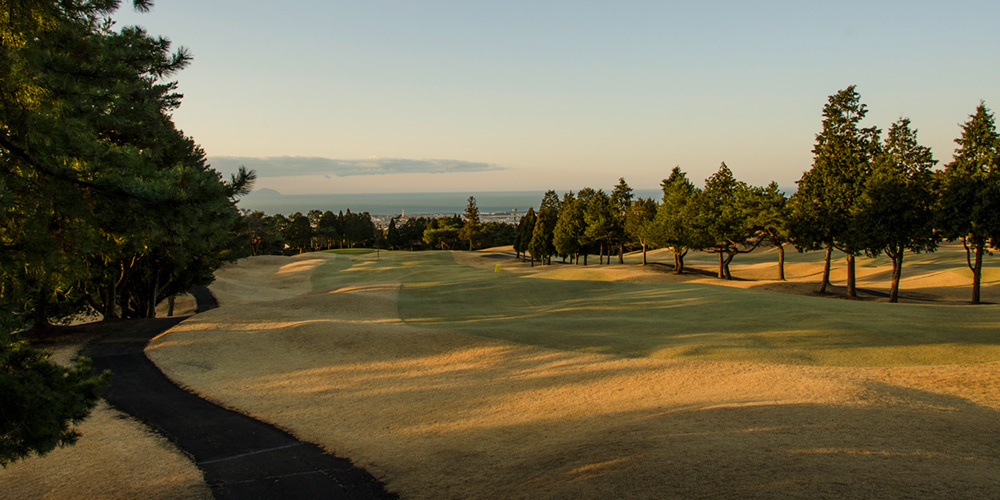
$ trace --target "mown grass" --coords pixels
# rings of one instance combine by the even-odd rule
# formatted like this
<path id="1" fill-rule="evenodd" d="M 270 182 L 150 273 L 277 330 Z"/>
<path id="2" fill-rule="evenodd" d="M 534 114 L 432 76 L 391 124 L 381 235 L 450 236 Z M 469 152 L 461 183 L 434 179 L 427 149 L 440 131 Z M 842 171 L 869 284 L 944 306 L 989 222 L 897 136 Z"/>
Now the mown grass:
<path id="1" fill-rule="evenodd" d="M 376 253 L 376 249 L 370 248 L 344 248 L 342 249 L 331 249 L 321 251 L 324 253 L 329 253 L 343 255 L 365 255 L 369 254 Z"/>
<path id="2" fill-rule="evenodd" d="M 604 353 L 623 356 L 682 359 L 737 360 L 791 364 L 852 366 L 967 364 L 1000 360 L 1000 308 L 992 306 L 897 304 L 835 300 L 692 283 L 648 284 L 603 281 L 539 279 L 526 275 L 461 266 L 446 252 L 382 252 L 380 261 L 369 255 L 345 255 L 318 268 L 312 277 L 314 290 L 362 282 L 400 282 L 399 314 L 409 325 L 453 331 L 556 349 Z"/>

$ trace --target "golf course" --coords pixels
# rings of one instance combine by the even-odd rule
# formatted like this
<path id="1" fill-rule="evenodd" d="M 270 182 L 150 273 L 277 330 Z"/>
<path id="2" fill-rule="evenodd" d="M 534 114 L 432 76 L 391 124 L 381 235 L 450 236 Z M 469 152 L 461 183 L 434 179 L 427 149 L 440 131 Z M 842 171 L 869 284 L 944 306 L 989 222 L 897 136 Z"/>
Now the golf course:
<path id="1" fill-rule="evenodd" d="M 711 275 L 713 256 L 689 255 L 687 275 L 672 274 L 669 251 L 650 253 L 651 265 L 641 266 L 641 255 L 626 255 L 625 264 L 533 266 L 516 258 L 509 247 L 470 252 L 394 252 L 359 250 L 251 257 L 220 269 L 211 288 L 221 307 L 191 317 L 151 342 L 145 353 L 173 381 L 207 399 L 272 424 L 367 469 L 403 498 L 483 498 L 920 497 L 985 498 L 1000 490 L 1000 307 L 967 305 L 969 276 L 961 246 L 947 245 L 935 253 L 908 256 L 899 305 L 883 299 L 890 265 L 887 259 L 858 259 L 858 280 L 862 301 L 816 295 L 823 255 L 788 253 L 785 282 L 776 280 L 776 255 L 767 251 L 741 256 L 733 264 L 734 281 L 719 280 Z M 983 301 L 1000 300 L 1000 274 L 992 266 L 984 272 Z M 834 286 L 844 277 L 834 262 Z"/>
<path id="2" fill-rule="evenodd" d="M 476 498 L 730 496 L 985 496 L 1000 489 L 1000 309 L 959 305 L 967 290 L 960 248 L 948 247 L 937 253 L 912 257 L 904 290 L 913 293 L 912 283 L 923 284 L 925 302 L 936 289 L 940 302 L 891 304 L 874 300 L 852 301 L 752 289 L 753 280 L 725 283 L 711 276 L 681 276 L 633 263 L 605 266 L 531 265 L 517 261 L 509 249 L 463 252 L 322 253 L 247 259 L 219 271 L 213 289 L 222 307 L 194 317 L 152 342 L 146 353 L 170 378 L 210 399 L 275 424 L 366 467 L 405 498 Z M 819 271 L 821 255 L 790 255 L 792 282 Z M 763 253 L 743 260 L 747 275 L 774 273 L 774 254 Z M 886 262 L 864 261 L 861 288 L 871 289 L 886 270 Z"/>

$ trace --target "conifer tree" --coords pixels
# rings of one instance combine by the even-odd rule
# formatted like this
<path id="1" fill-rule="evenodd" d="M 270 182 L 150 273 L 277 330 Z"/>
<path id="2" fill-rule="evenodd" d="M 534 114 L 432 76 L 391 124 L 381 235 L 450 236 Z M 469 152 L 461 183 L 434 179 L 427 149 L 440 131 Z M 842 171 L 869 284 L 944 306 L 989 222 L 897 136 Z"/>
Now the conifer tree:
<path id="1" fill-rule="evenodd" d="M 555 226 L 558 220 L 559 207 L 560 203 L 558 196 L 554 190 L 548 190 L 543 197 L 532 234 L 528 249 L 533 259 L 537 259 L 547 264 L 551 264 L 551 257 L 555 251 L 553 240 Z"/>
<path id="2" fill-rule="evenodd" d="M 475 197 L 469 196 L 468 203 L 465 213 L 465 220 L 459 233 L 459 240 L 469 241 L 469 251 L 473 250 L 475 239 L 482 233 L 482 226 Z"/>
<path id="3" fill-rule="evenodd" d="M 513 246 L 517 255 L 521 256 L 522 260 L 527 256 L 531 238 L 537 218 L 536 214 L 532 206 L 528 210 L 520 220 L 517 227 Z"/>
<path id="4" fill-rule="evenodd" d="M 594 195 L 590 197 L 584 210 L 584 234 L 588 241 L 596 242 L 599 246 L 599 263 L 604 264 L 605 249 L 607 251 L 609 265 L 610 263 L 610 255 L 617 229 L 615 207 L 610 197 L 599 189 Z"/>
<path id="5" fill-rule="evenodd" d="M 582 248 L 579 240 L 579 236 L 583 228 L 583 217 L 580 204 L 571 191 L 564 195 L 560 207 L 559 216 L 554 231 L 553 244 L 558 255 L 573 257 L 576 261 Z"/>
<path id="6" fill-rule="evenodd" d="M 656 227 L 654 223 L 657 210 L 657 204 L 652 198 L 640 198 L 632 202 L 626 217 L 625 227 L 627 236 L 631 241 L 641 245 L 643 254 L 642 261 L 643 266 L 647 265 L 647 248 L 656 239 Z"/>
<path id="7" fill-rule="evenodd" d="M 698 209 L 698 199 L 700 192 L 687 178 L 685 173 L 678 167 L 674 167 L 669 177 L 660 183 L 663 190 L 663 202 L 658 208 L 654 223 L 658 233 L 656 240 L 657 245 L 671 248 L 674 258 L 674 272 L 680 275 L 684 270 L 684 258 L 691 248 L 701 248 L 703 242 L 698 239 L 700 235 L 697 225 Z"/>
<path id="8" fill-rule="evenodd" d="M 623 264 L 624 247 L 627 236 L 625 228 L 627 214 L 631 206 L 633 195 L 633 190 L 626 182 L 624 178 L 620 178 L 618 183 L 613 190 L 611 196 L 612 205 L 614 210 L 613 227 L 613 232 L 612 239 L 618 244 L 618 258 L 619 264 Z"/>
<path id="9" fill-rule="evenodd" d="M 885 253 L 892 261 L 892 270 L 890 292 L 890 302 L 897 302 L 904 254 L 908 250 L 913 252 L 932 251 L 936 248 L 937 239 L 933 226 L 934 189 L 931 168 L 935 165 L 930 149 L 917 143 L 916 130 L 910 130 L 910 119 L 902 118 L 891 126 L 884 147 L 877 156 L 852 222 L 855 226 L 852 230 L 858 234 L 867 254 L 873 257 Z"/>
<path id="10" fill-rule="evenodd" d="M 856 210 L 871 168 L 871 164 L 879 148 L 879 129 L 875 127 L 860 128 L 860 123 L 867 113 L 867 106 L 861 102 L 856 87 L 852 85 L 830 96 L 823 110 L 822 132 L 816 135 L 813 166 L 800 178 L 793 217 L 792 228 L 798 248 L 807 250 L 826 249 L 826 258 L 820 293 L 825 293 L 829 278 L 831 252 L 835 247 L 847 253 L 847 295 L 856 298 L 855 279 L 855 255 L 864 250 L 863 235 L 852 230 L 851 217 Z"/>
<path id="11" fill-rule="evenodd" d="M 791 214 L 791 208 L 785 195 L 780 191 L 777 182 L 771 182 L 766 188 L 751 188 L 748 210 L 749 223 L 757 232 L 757 236 L 775 246 L 778 251 L 778 280 L 785 280 L 784 266 L 785 256 L 784 244 L 789 240 L 788 222 Z"/>
<path id="12" fill-rule="evenodd" d="M 704 242 L 699 245 L 718 255 L 718 277 L 722 279 L 732 279 L 729 266 L 735 255 L 752 251 L 759 245 L 761 240 L 754 237 L 756 233 L 749 216 L 751 190 L 745 183 L 736 179 L 723 161 L 716 173 L 707 179 L 699 200 L 699 212 L 696 232 Z"/>
<path id="13" fill-rule="evenodd" d="M 1000 137 L 997 133 L 993 114 L 981 101 L 975 112 L 962 127 L 962 136 L 954 141 L 960 146 L 955 151 L 953 160 L 946 165 L 943 175 L 938 226 L 948 240 L 961 240 L 967 252 L 967 263 L 973 275 L 972 292 L 972 303 L 977 304 L 981 302 L 980 292 L 983 258 L 989 250 L 1000 248 Z"/>

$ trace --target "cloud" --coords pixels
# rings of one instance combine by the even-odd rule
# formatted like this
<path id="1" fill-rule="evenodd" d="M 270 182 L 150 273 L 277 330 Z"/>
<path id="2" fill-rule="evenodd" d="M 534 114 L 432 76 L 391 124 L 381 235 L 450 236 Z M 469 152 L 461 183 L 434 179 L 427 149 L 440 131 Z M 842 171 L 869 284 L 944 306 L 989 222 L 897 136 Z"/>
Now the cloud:
<path id="1" fill-rule="evenodd" d="M 345 160 L 315 157 L 307 157 L 285 156 L 261 158 L 226 156 L 208 157 L 208 162 L 217 170 L 224 173 L 235 172 L 241 165 L 256 172 L 259 177 L 276 177 L 316 175 L 344 177 L 353 176 L 403 174 L 439 174 L 476 172 L 506 170 L 506 168 L 493 164 L 455 160 L 433 159 L 426 160 L 383 158 L 377 158 L 357 160 Z"/>

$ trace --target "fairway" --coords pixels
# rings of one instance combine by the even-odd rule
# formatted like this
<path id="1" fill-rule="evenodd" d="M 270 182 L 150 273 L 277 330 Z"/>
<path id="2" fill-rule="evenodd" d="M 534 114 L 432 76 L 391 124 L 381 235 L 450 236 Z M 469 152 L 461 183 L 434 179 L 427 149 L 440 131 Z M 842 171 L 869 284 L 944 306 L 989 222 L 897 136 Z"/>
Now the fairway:
<path id="1" fill-rule="evenodd" d="M 408 325 L 459 332 L 543 347 L 638 357 L 721 360 L 820 365 L 875 366 L 972 363 L 1000 360 L 1000 337 L 994 327 L 1000 324 L 1000 308 L 845 301 L 686 282 L 644 283 L 600 280 L 579 266 L 557 265 L 554 272 L 536 268 L 543 275 L 515 272 L 457 265 L 450 252 L 395 252 L 375 262 L 373 255 L 352 259 L 339 257 L 318 267 L 310 280 L 314 291 L 363 282 L 400 282 L 399 315 Z"/>
<path id="2" fill-rule="evenodd" d="M 1000 490 L 1000 361 L 997 306 L 959 306 L 961 261 L 915 258 L 908 294 L 912 303 L 894 304 L 765 291 L 810 286 L 817 256 L 796 254 L 789 261 L 789 284 L 752 279 L 724 284 L 697 272 L 678 277 L 629 256 L 623 266 L 528 266 L 503 248 L 478 252 L 340 252 L 249 258 L 219 270 L 212 288 L 222 307 L 190 318 L 150 343 L 146 354 L 173 380 L 205 397 L 274 424 L 367 468 L 404 498 L 590 498 L 883 496 L 977 498 Z M 736 277 L 767 275 L 774 270 L 768 253 L 733 266 Z M 876 260 L 864 260 L 859 283 L 873 290 L 884 267 Z M 694 257 L 694 270 L 710 268 Z"/>

